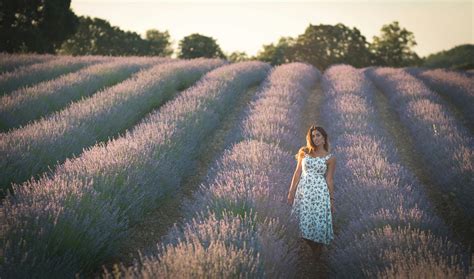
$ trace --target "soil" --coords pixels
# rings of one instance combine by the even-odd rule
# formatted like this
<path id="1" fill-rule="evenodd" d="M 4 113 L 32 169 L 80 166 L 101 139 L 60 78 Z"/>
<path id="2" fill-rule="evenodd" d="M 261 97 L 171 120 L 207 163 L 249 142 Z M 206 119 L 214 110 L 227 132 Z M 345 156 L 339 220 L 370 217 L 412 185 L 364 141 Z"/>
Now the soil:
<path id="1" fill-rule="evenodd" d="M 470 234 L 470 229 L 467 225 L 460 209 L 455 206 L 455 202 L 448 196 L 443 196 L 439 190 L 443 187 L 430 175 L 430 171 L 426 167 L 427 162 L 420 156 L 415 148 L 414 140 L 411 136 L 409 130 L 401 122 L 397 113 L 390 105 L 388 98 L 383 91 L 377 88 L 375 99 L 376 108 L 381 124 L 388 132 L 397 150 L 401 160 L 401 164 L 413 173 L 425 187 L 424 191 L 433 205 L 437 215 L 441 217 L 445 222 L 453 231 L 455 239 L 460 242 L 466 247 L 473 247 L 473 240 Z"/>
<path id="2" fill-rule="evenodd" d="M 223 117 L 218 127 L 216 127 L 208 137 L 202 141 L 199 153 L 195 157 L 195 169 L 188 171 L 189 175 L 184 177 L 181 184 L 174 193 L 170 193 L 160 204 L 158 208 L 149 212 L 136 224 L 130 228 L 129 235 L 126 242 L 117 256 L 102 264 L 108 271 L 112 270 L 114 265 L 122 263 L 125 266 L 132 266 L 133 260 L 139 257 L 138 251 L 147 251 L 155 249 L 156 244 L 160 242 L 161 238 L 167 234 L 174 224 L 182 220 L 183 215 L 180 209 L 184 200 L 192 198 L 192 194 L 204 180 L 208 170 L 211 165 L 224 150 L 229 147 L 225 144 L 227 134 L 238 124 L 240 115 L 249 103 L 252 98 L 259 87 L 253 86 L 237 99 L 229 106 L 229 110 Z M 94 277 L 99 277 L 102 273 L 102 266 L 94 272 Z"/>
<path id="3" fill-rule="evenodd" d="M 301 255 L 303 259 L 298 268 L 298 271 L 294 278 L 327 278 L 328 274 L 327 257 L 326 250 L 327 252 L 327 247 L 325 247 L 322 254 L 319 259 L 316 258 L 312 251 L 310 246 L 301 238 L 300 245 Z M 310 126 L 314 125 L 324 127 L 320 117 L 320 112 L 324 97 L 320 82 L 317 85 L 312 91 L 303 110 L 303 123 L 300 125 L 299 138 L 301 138 L 301 146 L 306 145 L 306 134 Z"/>

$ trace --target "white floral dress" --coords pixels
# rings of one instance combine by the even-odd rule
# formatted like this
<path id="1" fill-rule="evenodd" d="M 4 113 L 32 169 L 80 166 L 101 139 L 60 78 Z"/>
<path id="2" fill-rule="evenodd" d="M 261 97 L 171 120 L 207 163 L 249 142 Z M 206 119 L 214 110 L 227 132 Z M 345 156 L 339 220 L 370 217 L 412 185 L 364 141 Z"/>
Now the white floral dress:
<path id="1" fill-rule="evenodd" d="M 291 214 L 297 218 L 299 222 L 299 226 L 301 237 L 317 242 L 328 245 L 334 237 L 333 232 L 330 196 L 325 177 L 327 166 L 326 162 L 331 156 L 331 154 L 321 157 L 315 157 L 305 154 L 302 160 L 302 174 L 296 190 L 294 202 L 292 207 Z"/>

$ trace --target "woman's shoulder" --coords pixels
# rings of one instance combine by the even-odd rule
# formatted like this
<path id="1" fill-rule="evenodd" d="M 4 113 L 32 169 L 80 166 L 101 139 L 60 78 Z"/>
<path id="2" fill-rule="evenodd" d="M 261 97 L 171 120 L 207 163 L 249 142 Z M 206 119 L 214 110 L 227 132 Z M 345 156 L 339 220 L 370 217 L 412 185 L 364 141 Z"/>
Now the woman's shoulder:
<path id="1" fill-rule="evenodd" d="M 326 156 L 324 157 L 326 160 L 327 161 L 335 161 L 336 159 L 336 158 L 332 152 L 328 152 Z"/>
<path id="2" fill-rule="evenodd" d="M 304 147 L 299 148 L 297 153 L 295 157 L 297 160 L 301 160 L 307 153 L 308 155 L 308 151 L 307 147 L 303 146 Z"/>
<path id="3" fill-rule="evenodd" d="M 306 147 L 301 147 L 299 150 L 299 154 L 302 156 L 304 156 L 308 154 L 309 154 L 309 149 Z"/>

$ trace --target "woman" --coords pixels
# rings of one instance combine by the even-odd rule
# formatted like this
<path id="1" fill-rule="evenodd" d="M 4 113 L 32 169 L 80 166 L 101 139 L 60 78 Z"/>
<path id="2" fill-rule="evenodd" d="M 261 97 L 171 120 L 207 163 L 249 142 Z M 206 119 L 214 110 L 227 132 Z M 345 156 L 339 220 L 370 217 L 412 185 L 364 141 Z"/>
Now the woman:
<path id="1" fill-rule="evenodd" d="M 333 178 L 336 162 L 336 158 L 329 153 L 328 144 L 328 137 L 326 132 L 321 126 L 311 126 L 308 131 L 306 137 L 307 144 L 299 150 L 295 157 L 298 162 L 293 177 L 289 191 L 288 198 L 288 204 L 292 205 L 291 214 L 297 217 L 302 238 L 309 244 L 315 255 L 317 260 L 320 256 L 323 245 L 328 245 L 333 238 L 333 231 L 332 216 L 334 209 L 333 203 L 334 199 L 334 191 Z"/>

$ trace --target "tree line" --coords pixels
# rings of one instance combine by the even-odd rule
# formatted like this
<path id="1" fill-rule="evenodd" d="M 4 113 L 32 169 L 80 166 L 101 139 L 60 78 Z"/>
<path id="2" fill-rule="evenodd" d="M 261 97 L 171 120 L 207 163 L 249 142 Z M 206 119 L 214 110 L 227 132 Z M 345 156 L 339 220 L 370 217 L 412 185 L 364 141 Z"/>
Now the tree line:
<path id="1" fill-rule="evenodd" d="M 28 1 L 8 0 L 0 0 L 0 51 L 11 52 L 28 52 L 79 55 L 106 55 L 171 56 L 174 52 L 168 31 L 163 32 L 155 29 L 147 30 L 144 39 L 136 32 L 124 31 L 103 19 L 75 15 L 70 8 L 70 0 L 32 0 Z M 342 63 L 349 64 L 355 67 L 364 67 L 373 65 L 399 67 L 421 65 L 424 61 L 412 49 L 416 44 L 413 33 L 399 26 L 399 22 L 395 21 L 382 27 L 379 36 L 374 36 L 370 44 L 357 28 L 350 28 L 341 23 L 334 25 L 321 24 L 317 25 L 310 24 L 303 33 L 294 38 L 290 37 L 281 37 L 278 42 L 266 45 L 254 56 L 249 56 L 244 52 L 224 53 L 214 38 L 195 33 L 185 37 L 180 42 L 176 51 L 179 58 L 216 57 L 227 59 L 233 62 L 247 60 L 260 60 L 276 65 L 296 61 L 309 63 L 322 70 L 333 64 Z"/>

